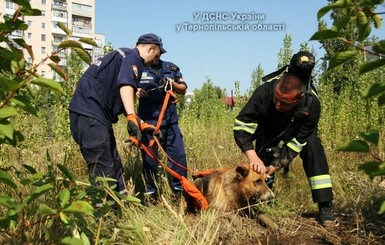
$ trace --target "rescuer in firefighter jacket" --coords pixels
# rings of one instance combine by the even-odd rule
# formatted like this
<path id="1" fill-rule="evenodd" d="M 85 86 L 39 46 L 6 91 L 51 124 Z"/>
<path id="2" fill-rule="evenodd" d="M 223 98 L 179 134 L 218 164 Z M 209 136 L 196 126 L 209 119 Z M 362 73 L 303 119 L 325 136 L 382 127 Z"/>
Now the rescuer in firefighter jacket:
<path id="1" fill-rule="evenodd" d="M 155 126 L 157 124 L 165 98 L 167 90 L 171 90 L 178 94 L 185 94 L 187 87 L 182 75 L 178 66 L 170 62 L 160 60 L 152 66 L 145 67 L 139 84 L 139 88 L 136 94 L 139 99 L 138 114 L 143 120 Z M 170 158 L 183 167 L 181 167 L 170 160 L 169 166 L 181 176 L 187 177 L 187 166 L 186 155 L 181 131 L 178 125 L 178 119 L 177 108 L 175 99 L 171 95 L 160 127 L 161 133 L 160 144 Z M 154 199 L 159 195 L 156 183 L 156 177 L 158 174 L 158 164 L 156 160 L 149 156 L 142 149 L 143 171 L 145 179 L 145 195 L 151 195 Z M 179 192 L 184 191 L 178 178 L 173 177 L 170 184 L 174 192 Z M 153 138 L 152 133 L 142 133 L 142 142 L 147 146 Z M 151 146 L 151 150 L 158 156 L 158 149 Z"/>
<path id="2" fill-rule="evenodd" d="M 233 131 L 236 143 L 248 158 L 252 169 L 259 172 L 267 171 L 268 176 L 272 177 L 266 181 L 272 187 L 275 171 L 289 165 L 298 154 L 302 158 L 304 170 L 308 179 L 312 194 L 313 201 L 318 203 L 320 213 L 319 220 L 323 225 L 338 224 L 332 209 L 332 201 L 333 197 L 331 180 L 327 161 L 323 147 L 317 135 L 317 127 L 320 117 L 321 108 L 319 99 L 313 87 L 305 81 L 295 74 L 286 72 L 279 78 L 263 84 L 257 88 L 250 99 L 235 119 Z M 255 149 L 252 145 L 255 140 Z"/>

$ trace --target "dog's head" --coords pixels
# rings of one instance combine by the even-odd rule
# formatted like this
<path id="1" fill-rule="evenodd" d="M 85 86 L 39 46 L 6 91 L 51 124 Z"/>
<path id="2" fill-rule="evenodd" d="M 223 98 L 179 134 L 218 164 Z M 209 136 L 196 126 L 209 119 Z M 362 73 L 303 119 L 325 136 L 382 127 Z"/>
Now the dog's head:
<path id="1" fill-rule="evenodd" d="M 246 200 L 250 200 L 256 198 L 264 201 L 269 200 L 275 197 L 274 193 L 271 190 L 266 183 L 266 174 L 264 173 L 262 174 L 250 169 L 250 165 L 248 163 L 240 166 L 237 166 L 235 170 L 236 170 L 237 178 L 239 182 L 239 190 L 242 194 L 242 195 Z"/>

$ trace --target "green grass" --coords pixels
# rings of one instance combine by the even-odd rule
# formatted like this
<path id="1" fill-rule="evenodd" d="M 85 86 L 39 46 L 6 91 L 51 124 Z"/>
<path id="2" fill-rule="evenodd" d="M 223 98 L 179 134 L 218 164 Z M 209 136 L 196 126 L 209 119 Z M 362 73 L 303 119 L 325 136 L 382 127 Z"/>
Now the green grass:
<path id="1" fill-rule="evenodd" d="M 167 174 L 163 174 L 159 184 L 162 190 L 163 198 L 158 206 L 144 206 L 132 204 L 124 207 L 121 214 L 110 213 L 98 219 L 94 217 L 86 217 L 88 232 L 91 243 L 106 244 L 215 244 L 223 229 L 218 222 L 219 214 L 213 210 L 200 213 L 199 218 L 186 217 L 182 203 L 175 203 L 167 183 Z M 368 238 L 374 234 L 385 233 L 384 226 L 372 227 L 375 220 L 384 224 L 377 212 L 385 196 L 384 191 L 378 185 L 382 178 L 369 179 L 363 172 L 358 171 L 358 165 L 371 158 L 367 155 L 337 152 L 336 148 L 354 138 L 359 130 L 381 125 L 365 125 L 364 120 L 357 120 L 357 114 L 344 112 L 349 105 L 338 107 L 339 112 L 324 111 L 320 124 L 320 135 L 325 148 L 329 163 L 335 199 L 334 204 L 338 213 L 356 217 L 357 237 Z M 34 124 L 23 115 L 17 121 L 17 126 L 25 132 L 26 140 L 16 148 L 1 144 L 0 169 L 16 168 L 20 169 L 21 164 L 28 164 L 45 172 L 48 150 L 52 163 L 63 164 L 73 172 L 77 180 L 87 182 L 86 166 L 78 148 L 70 136 L 69 129 L 63 126 L 57 130 L 54 119 L 48 122 L 40 116 Z M 232 128 L 234 119 L 240 109 L 239 106 L 232 111 L 218 106 L 214 116 L 207 118 L 197 118 L 193 111 L 186 111 L 181 115 L 180 124 L 184 137 L 188 161 L 189 177 L 196 171 L 214 168 L 230 167 L 247 161 L 246 157 L 234 143 Z M 280 224 L 281 231 L 294 232 L 296 217 L 317 211 L 317 206 L 312 201 L 309 187 L 299 157 L 291 165 L 290 177 L 284 181 L 279 171 L 274 189 L 277 199 L 273 206 L 262 205 L 261 209 Z M 128 190 L 131 195 L 141 197 L 142 183 L 140 154 L 135 147 L 129 147 L 123 143 L 127 136 L 125 121 L 123 117 L 114 127 L 120 154 L 123 159 Z M 0 243 L 18 244 L 26 241 L 18 240 L 8 234 L 0 235 Z M 31 236 L 43 240 L 42 226 L 35 225 L 28 231 Z M 65 113 L 61 113 L 60 123 L 68 121 Z M 55 224 L 46 221 L 45 226 L 53 228 Z M 0 215 L 7 211 L 0 205 Z M 48 197 L 45 202 L 56 202 Z M 325 107 L 330 109 L 331 102 Z M 353 131 L 345 129 L 353 127 Z M 58 226 L 59 230 L 65 228 Z M 38 218 L 32 215 L 32 219 Z"/>

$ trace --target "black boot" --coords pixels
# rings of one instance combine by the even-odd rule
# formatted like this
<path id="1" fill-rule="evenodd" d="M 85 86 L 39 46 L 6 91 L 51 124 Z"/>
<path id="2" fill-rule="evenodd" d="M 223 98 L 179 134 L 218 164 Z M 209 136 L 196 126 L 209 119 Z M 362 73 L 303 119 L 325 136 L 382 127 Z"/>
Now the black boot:
<path id="1" fill-rule="evenodd" d="M 331 200 L 330 202 L 320 202 L 318 203 L 319 211 L 319 221 L 322 226 L 327 227 L 335 227 L 339 225 L 338 219 L 335 217 L 334 212 L 332 205 L 332 204 Z"/>

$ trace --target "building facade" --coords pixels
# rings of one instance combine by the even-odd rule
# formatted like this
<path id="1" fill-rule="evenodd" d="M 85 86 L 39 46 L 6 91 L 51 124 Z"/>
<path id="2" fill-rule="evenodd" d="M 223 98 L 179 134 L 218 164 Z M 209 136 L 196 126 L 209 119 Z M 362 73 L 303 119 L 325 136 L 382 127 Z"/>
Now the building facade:
<path id="1" fill-rule="evenodd" d="M 72 35 L 71 40 L 77 40 L 82 37 L 91 38 L 100 46 L 96 47 L 82 43 L 83 47 L 88 51 L 92 59 L 94 59 L 102 55 L 102 48 L 104 45 L 104 35 L 95 33 L 95 0 L 30 0 L 31 7 L 42 11 L 42 16 L 28 16 L 24 17 L 24 21 L 28 26 L 27 30 L 11 34 L 16 38 L 23 38 L 27 44 L 31 46 L 34 54 L 34 60 L 28 55 L 25 56 L 28 63 L 34 64 L 38 63 L 53 52 L 57 50 L 58 45 L 63 41 L 67 39 L 67 34 L 58 27 L 58 23 L 63 23 L 68 29 L 72 31 Z M 3 19 L 3 15 L 13 15 L 19 6 L 9 0 L 0 1 L 0 11 L 1 19 Z M 38 73 L 43 77 L 58 78 L 54 71 L 52 71 L 48 65 L 43 65 L 38 67 Z M 59 65 L 65 67 L 67 63 L 68 51 L 64 51 L 59 54 L 60 61 Z"/>

